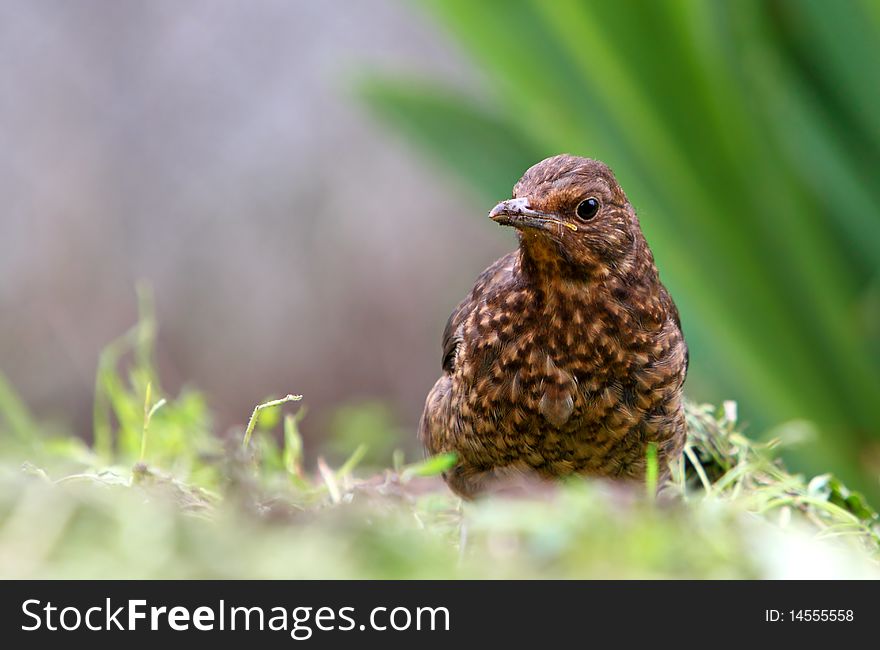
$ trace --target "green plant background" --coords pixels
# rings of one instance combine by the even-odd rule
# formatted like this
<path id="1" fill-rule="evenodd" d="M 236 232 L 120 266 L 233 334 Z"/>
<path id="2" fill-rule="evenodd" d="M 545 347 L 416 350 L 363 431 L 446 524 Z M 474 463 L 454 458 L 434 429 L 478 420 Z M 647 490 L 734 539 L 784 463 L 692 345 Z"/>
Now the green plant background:
<path id="1" fill-rule="evenodd" d="M 679 305 L 692 356 L 688 393 L 706 399 L 737 398 L 754 432 L 797 418 L 813 422 L 821 434 L 792 457 L 799 467 L 830 467 L 875 495 L 880 494 L 878 448 L 880 437 L 880 184 L 876 183 L 880 146 L 880 3 L 864 0 L 837 3 L 815 0 L 711 2 L 685 1 L 514 1 L 424 0 L 424 9 L 447 28 L 480 73 L 480 92 L 466 92 L 434 80 L 372 75 L 362 86 L 362 95 L 378 115 L 488 202 L 505 197 L 526 167 L 551 154 L 569 152 L 602 159 L 614 169 L 637 209 L 664 278 Z"/>

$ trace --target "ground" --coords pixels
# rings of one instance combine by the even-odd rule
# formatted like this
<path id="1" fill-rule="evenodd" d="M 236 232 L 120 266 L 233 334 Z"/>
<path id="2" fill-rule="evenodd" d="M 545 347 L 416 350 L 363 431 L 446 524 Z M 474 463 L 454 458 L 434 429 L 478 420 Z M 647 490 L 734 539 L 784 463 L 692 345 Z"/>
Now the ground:
<path id="1" fill-rule="evenodd" d="M 267 431 L 259 429 L 250 446 L 227 449 L 182 482 L 160 468 L 139 462 L 130 466 L 88 467 L 90 450 L 71 462 L 71 443 L 49 444 L 37 453 L 49 465 L 81 464 L 83 470 L 61 475 L 32 463 L 3 463 L 0 476 L 0 573 L 4 578 L 60 577 L 279 578 L 574 578 L 688 578 L 880 577 L 877 515 L 828 475 L 808 481 L 788 473 L 769 455 L 774 443 L 759 445 L 738 434 L 733 422 L 707 405 L 689 407 L 692 433 L 685 470 L 654 499 L 650 490 L 579 480 L 526 495 L 496 496 L 463 505 L 435 475 L 450 461 L 441 458 L 358 477 L 356 458 L 335 470 L 322 461 L 312 474 L 300 468 L 294 417 L 287 417 L 286 445 L 278 447 Z"/>
<path id="2" fill-rule="evenodd" d="M 577 479 L 562 484 L 463 503 L 448 490 L 438 475 L 455 460 L 444 456 L 408 464 L 399 450 L 390 455 L 388 470 L 374 467 L 384 460 L 355 439 L 350 458 L 333 468 L 320 457 L 307 468 L 298 422 L 304 413 L 295 395 L 256 407 L 247 425 L 223 438 L 214 434 L 204 398 L 192 390 L 161 398 L 151 357 L 155 325 L 147 318 L 106 350 L 97 373 L 94 441 L 88 444 L 34 418 L 0 374 L 0 578 L 693 578 L 880 577 L 880 518 L 864 499 L 829 475 L 806 477 L 788 472 L 776 454 L 797 435 L 757 441 L 742 434 L 735 406 L 687 405 L 689 436 L 684 457 L 658 495 L 651 470 L 646 485 L 635 486 Z"/>

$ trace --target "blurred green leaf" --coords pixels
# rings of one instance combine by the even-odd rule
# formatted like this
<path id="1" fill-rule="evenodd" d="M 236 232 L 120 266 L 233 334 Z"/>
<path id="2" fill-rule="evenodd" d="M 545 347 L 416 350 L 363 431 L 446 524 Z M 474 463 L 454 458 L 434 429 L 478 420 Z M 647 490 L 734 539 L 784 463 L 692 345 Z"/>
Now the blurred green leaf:
<path id="1" fill-rule="evenodd" d="M 880 521 L 877 512 L 871 507 L 860 493 L 851 491 L 840 481 L 831 474 L 824 474 L 815 477 L 809 482 L 808 489 L 809 493 L 836 505 L 851 513 L 862 521 L 873 523 Z"/>
<path id="2" fill-rule="evenodd" d="M 298 423 L 305 413 L 305 409 L 300 409 L 296 415 L 292 414 L 286 415 L 284 421 L 284 443 L 283 460 L 284 466 L 290 477 L 301 478 L 303 472 L 302 468 L 303 460 L 303 443 L 301 435 L 298 428 Z"/>
<path id="3" fill-rule="evenodd" d="M 457 461 L 457 456 L 454 452 L 450 452 L 430 457 L 423 461 L 405 467 L 401 473 L 402 480 L 406 481 L 416 476 L 423 477 L 437 476 L 454 467 Z"/>
<path id="4" fill-rule="evenodd" d="M 455 175 L 490 198 L 510 194 L 510 177 L 534 162 L 538 150 L 529 144 L 519 131 L 483 108 L 451 90 L 422 85 L 415 81 L 394 81 L 375 78 L 363 81 L 360 87 L 361 96 L 377 114 L 440 159 Z"/>
<path id="5" fill-rule="evenodd" d="M 7 431 L 21 442 L 27 442 L 37 435 L 39 428 L 32 418 L 29 410 L 4 374 L 0 372 L 0 423 L 3 431 Z"/>

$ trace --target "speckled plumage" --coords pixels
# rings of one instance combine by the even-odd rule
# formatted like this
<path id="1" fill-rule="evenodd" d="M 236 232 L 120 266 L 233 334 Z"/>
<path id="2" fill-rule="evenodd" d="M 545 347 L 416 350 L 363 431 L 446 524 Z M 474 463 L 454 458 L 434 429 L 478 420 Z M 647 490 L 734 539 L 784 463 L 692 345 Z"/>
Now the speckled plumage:
<path id="1" fill-rule="evenodd" d="M 633 209 L 608 167 L 596 161 L 562 154 L 532 166 L 514 188 L 513 199 L 499 204 L 489 215 L 501 224 L 514 226 L 519 231 L 520 247 L 492 264 L 478 279 L 472 291 L 453 311 L 443 335 L 443 373 L 428 395 L 419 434 L 429 453 L 456 451 L 459 463 L 444 476 L 452 490 L 471 498 L 497 479 L 520 476 L 559 477 L 575 473 L 638 479 L 644 475 L 647 444 L 656 442 L 662 474 L 668 471 L 668 461 L 681 453 L 686 429 L 681 395 L 688 359 L 677 310 L 660 279 Z M 600 205 L 593 218 L 581 219 L 577 207 L 591 197 Z"/>

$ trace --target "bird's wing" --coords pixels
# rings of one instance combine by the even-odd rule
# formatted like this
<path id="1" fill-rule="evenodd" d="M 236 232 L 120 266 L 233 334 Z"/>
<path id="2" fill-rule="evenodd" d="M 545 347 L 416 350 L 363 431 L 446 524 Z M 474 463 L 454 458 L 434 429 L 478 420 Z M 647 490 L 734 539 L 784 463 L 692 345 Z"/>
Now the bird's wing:
<path id="1" fill-rule="evenodd" d="M 670 313 L 674 322 L 677 327 L 681 337 L 681 342 L 684 349 L 684 360 L 682 378 L 682 383 L 687 373 L 689 365 L 689 350 L 684 339 L 679 311 L 671 296 L 668 292 L 665 287 L 661 287 L 664 303 L 666 304 L 668 312 Z"/>
<path id="2" fill-rule="evenodd" d="M 461 329 L 468 316 L 475 310 L 485 296 L 504 284 L 510 277 L 517 258 L 517 251 L 513 251 L 499 259 L 486 269 L 478 278 L 471 292 L 459 303 L 450 316 L 444 329 L 442 346 L 443 350 L 442 365 L 444 372 L 451 373 L 453 369 L 457 349 L 462 339 Z"/>

